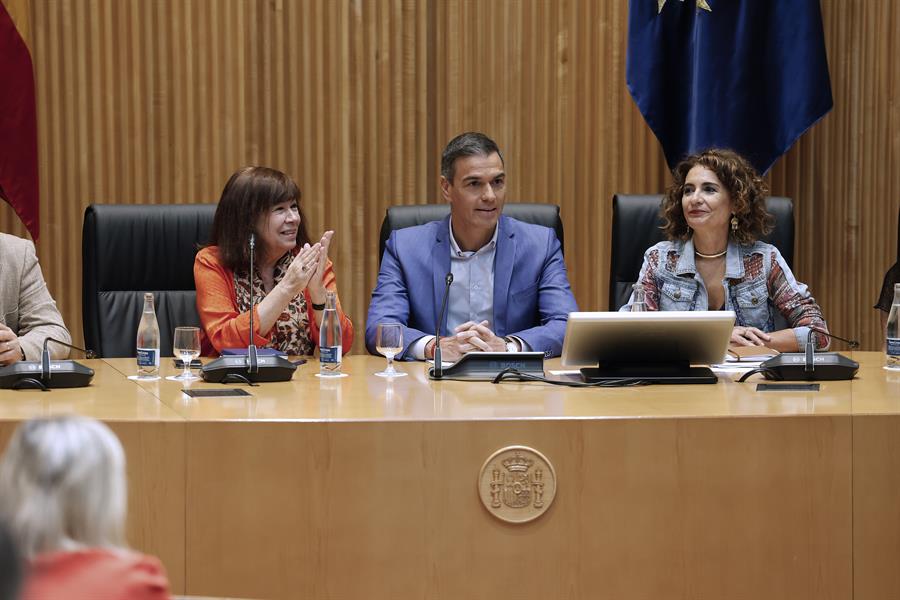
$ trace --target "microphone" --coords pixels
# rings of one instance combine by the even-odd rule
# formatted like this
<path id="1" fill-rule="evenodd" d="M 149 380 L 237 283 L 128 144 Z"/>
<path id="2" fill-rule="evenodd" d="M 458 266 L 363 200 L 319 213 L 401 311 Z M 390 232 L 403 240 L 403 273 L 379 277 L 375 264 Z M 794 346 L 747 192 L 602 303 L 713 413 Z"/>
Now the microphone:
<path id="1" fill-rule="evenodd" d="M 445 370 L 443 367 L 440 343 L 440 331 L 446 312 L 450 288 L 454 278 L 452 273 L 448 273 L 445 278 L 445 286 L 440 313 L 436 328 L 434 354 L 434 367 L 427 372 L 432 380 L 451 379 L 480 380 L 492 380 L 500 371 L 508 368 L 543 376 L 543 352 L 470 352 L 464 355 L 452 365 Z"/>
<path id="2" fill-rule="evenodd" d="M 249 270 L 250 292 L 250 306 L 248 344 L 248 373 L 258 373 L 258 362 L 257 349 L 254 343 L 253 312 L 254 312 L 254 286 L 252 281 L 254 270 L 255 233 L 251 232 L 249 240 L 249 259 L 250 263 Z"/>
<path id="3" fill-rule="evenodd" d="M 452 272 L 448 272 L 445 278 L 445 288 L 443 296 L 441 308 L 436 326 L 434 353 L 434 365 L 431 372 L 432 379 L 441 379 L 443 375 L 442 355 L 440 344 L 440 331 L 444 319 L 449 295 L 450 287 L 454 278 Z"/>
<path id="4" fill-rule="evenodd" d="M 815 345 L 813 342 L 813 334 L 818 333 L 830 338 L 838 339 L 849 344 L 851 350 L 859 347 L 859 341 L 846 339 L 821 329 L 810 327 L 807 337 L 807 341 L 805 349 L 805 361 L 804 371 L 808 373 L 814 372 L 815 368 Z"/>
<path id="5" fill-rule="evenodd" d="M 852 349 L 859 346 L 858 341 L 846 339 L 821 329 L 810 327 L 805 350 L 803 353 L 784 353 L 762 362 L 758 368 L 744 374 L 738 381 L 743 382 L 752 374 L 760 372 L 768 379 L 794 381 L 825 381 L 854 379 L 860 364 L 837 352 L 822 352 L 816 353 L 812 335 L 816 333 L 848 343 Z"/>
<path id="6" fill-rule="evenodd" d="M 201 367 L 201 374 L 204 381 L 223 384 L 241 382 L 253 386 L 260 382 L 278 382 L 291 380 L 299 362 L 295 364 L 284 356 L 275 354 L 259 353 L 254 341 L 254 318 L 255 298 L 253 282 L 254 264 L 255 234 L 251 232 L 248 243 L 249 249 L 249 262 L 250 304 L 248 346 L 246 350 L 247 356 L 240 356 L 244 349 L 223 349 L 223 355 Z"/>
<path id="7" fill-rule="evenodd" d="M 53 342 L 71 349 L 77 350 L 85 354 L 85 359 L 91 359 L 96 358 L 96 353 L 92 350 L 82 348 L 50 337 L 46 337 L 43 344 L 41 359 L 41 375 L 42 379 L 51 379 L 51 361 L 48 343 Z"/>
<path id="8" fill-rule="evenodd" d="M 69 360 L 52 361 L 50 355 L 48 344 L 52 342 L 84 353 L 87 359 L 92 359 L 96 357 L 94 351 L 76 346 L 53 338 L 49 337 L 44 339 L 40 361 L 20 361 L 0 368 L 0 388 L 7 389 L 40 389 L 47 392 L 52 388 L 62 388 L 83 387 L 89 385 L 94 374 L 93 370 L 79 363 Z"/>

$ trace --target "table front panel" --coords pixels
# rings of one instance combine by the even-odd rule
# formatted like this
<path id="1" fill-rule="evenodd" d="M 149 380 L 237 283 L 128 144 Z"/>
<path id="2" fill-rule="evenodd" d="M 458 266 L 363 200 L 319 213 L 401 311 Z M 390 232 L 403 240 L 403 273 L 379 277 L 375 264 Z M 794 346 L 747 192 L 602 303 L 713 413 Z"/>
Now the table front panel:
<path id="1" fill-rule="evenodd" d="M 847 598 L 851 591 L 850 417 L 811 418 L 468 421 L 347 423 L 191 423 L 188 427 L 187 593 L 269 597 L 463 598 L 467 597 L 778 598 Z M 512 525 L 498 521 L 485 510 L 476 494 L 476 480 L 483 462 L 495 449 L 512 444 L 534 446 L 554 463 L 559 483 L 556 501 L 542 518 L 528 524 Z"/>

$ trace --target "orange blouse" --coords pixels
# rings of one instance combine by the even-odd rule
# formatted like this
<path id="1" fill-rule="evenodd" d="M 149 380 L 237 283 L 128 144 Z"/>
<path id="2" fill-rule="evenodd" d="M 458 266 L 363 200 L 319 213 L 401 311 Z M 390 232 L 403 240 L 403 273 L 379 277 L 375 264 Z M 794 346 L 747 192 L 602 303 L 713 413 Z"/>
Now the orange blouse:
<path id="1" fill-rule="evenodd" d="M 220 261 L 217 246 L 202 248 L 195 258 L 194 273 L 197 296 L 197 308 L 208 342 L 204 341 L 202 353 L 205 357 L 220 352 L 226 348 L 240 348 L 248 345 L 249 333 L 249 312 L 238 313 L 233 271 L 225 267 Z M 353 322 L 344 314 L 338 297 L 337 310 L 341 324 L 343 353 L 349 352 L 353 339 Z M 310 339 L 318 346 L 319 328 L 308 291 L 304 289 L 310 327 Z M 254 344 L 261 347 L 268 345 L 270 332 L 259 332 L 258 307 L 254 306 Z M 337 292 L 336 279 L 330 259 L 325 266 L 324 285 L 327 290 Z"/>
<path id="2" fill-rule="evenodd" d="M 35 557 L 31 562 L 21 595 L 22 600 L 41 600 L 61 598 L 78 599 L 140 600 L 168 600 L 170 596 L 168 582 L 164 568 L 155 557 L 128 551 L 116 551 L 97 548 L 90 548 L 82 550 L 45 553 Z"/>

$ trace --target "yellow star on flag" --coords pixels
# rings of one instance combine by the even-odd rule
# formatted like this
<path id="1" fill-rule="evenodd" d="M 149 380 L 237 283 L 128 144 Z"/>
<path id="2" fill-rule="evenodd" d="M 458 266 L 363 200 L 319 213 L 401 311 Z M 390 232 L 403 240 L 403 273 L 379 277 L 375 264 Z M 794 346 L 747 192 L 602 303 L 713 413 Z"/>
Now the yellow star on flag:
<path id="1" fill-rule="evenodd" d="M 696 0 L 696 4 L 698 9 L 703 9 L 711 12 L 711 8 L 707 0 Z M 658 14 L 661 12 L 667 0 L 657 0 L 658 4 Z M 685 0 L 680 0 L 683 2 Z"/>

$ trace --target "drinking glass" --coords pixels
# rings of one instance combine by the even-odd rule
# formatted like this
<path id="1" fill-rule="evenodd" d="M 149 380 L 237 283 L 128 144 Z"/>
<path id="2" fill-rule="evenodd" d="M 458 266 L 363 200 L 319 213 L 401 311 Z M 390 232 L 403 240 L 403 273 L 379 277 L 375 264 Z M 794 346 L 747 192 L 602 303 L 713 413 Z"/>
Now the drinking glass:
<path id="1" fill-rule="evenodd" d="M 402 351 L 403 345 L 403 329 L 401 323 L 380 323 L 377 325 L 376 340 L 376 350 L 387 358 L 387 368 L 383 371 L 375 373 L 377 376 L 386 377 L 400 377 L 408 375 L 404 372 L 395 371 L 393 364 L 393 359 L 396 354 Z"/>
<path id="2" fill-rule="evenodd" d="M 200 355 L 200 330 L 196 327 L 176 327 L 173 338 L 173 348 L 175 357 L 181 359 L 184 365 L 184 370 L 180 375 L 168 378 L 179 381 L 191 381 L 201 379 L 190 371 L 190 363 Z"/>

